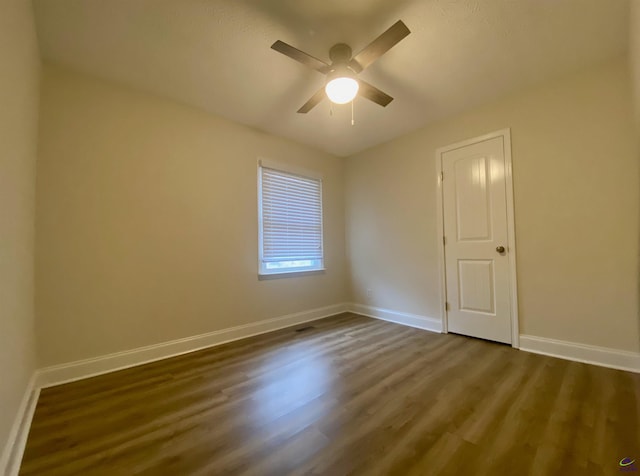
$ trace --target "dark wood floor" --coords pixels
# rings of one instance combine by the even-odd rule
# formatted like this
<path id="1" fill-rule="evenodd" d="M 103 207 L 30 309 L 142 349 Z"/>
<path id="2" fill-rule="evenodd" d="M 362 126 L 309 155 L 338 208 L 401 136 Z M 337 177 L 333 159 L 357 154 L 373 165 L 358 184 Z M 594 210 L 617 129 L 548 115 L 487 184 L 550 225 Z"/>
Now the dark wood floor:
<path id="1" fill-rule="evenodd" d="M 441 335 L 349 314 L 314 322 L 315 329 L 299 332 L 289 329 L 122 371 L 43 390 L 36 411 L 21 470 L 21 475 L 286 475 L 290 474 L 435 475 L 620 475 L 619 460 L 628 456 L 640 459 L 640 375 L 516 351 L 506 346 L 454 335 Z"/>

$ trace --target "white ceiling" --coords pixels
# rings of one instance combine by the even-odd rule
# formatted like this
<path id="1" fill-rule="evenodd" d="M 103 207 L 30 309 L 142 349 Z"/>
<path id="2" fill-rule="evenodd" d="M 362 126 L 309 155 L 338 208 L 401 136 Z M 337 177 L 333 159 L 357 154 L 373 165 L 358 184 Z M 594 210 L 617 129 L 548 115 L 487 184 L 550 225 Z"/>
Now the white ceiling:
<path id="1" fill-rule="evenodd" d="M 244 124 L 343 156 L 349 155 L 465 109 L 535 83 L 570 72 L 624 53 L 627 49 L 629 0 L 35 0 L 38 31 L 43 57 L 78 70 L 178 100 Z M 323 76 L 270 49 L 270 44 L 279 39 L 328 62 L 328 49 L 335 43 L 346 42 L 357 52 L 397 20 L 402 19 L 413 32 L 360 76 L 395 98 L 386 109 L 360 98 L 355 101 L 356 126 L 350 126 L 350 106 L 334 106 L 330 117 L 328 99 L 306 115 L 295 112 L 323 83 Z"/>

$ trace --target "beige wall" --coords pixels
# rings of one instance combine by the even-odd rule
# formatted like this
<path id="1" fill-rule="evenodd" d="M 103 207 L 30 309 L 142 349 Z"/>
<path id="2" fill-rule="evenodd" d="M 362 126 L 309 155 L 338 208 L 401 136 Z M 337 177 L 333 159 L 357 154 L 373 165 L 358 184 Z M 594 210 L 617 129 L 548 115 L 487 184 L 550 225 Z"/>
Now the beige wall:
<path id="1" fill-rule="evenodd" d="M 634 147 L 630 85 L 626 57 L 617 61 L 468 112 L 349 158 L 346 167 L 347 235 L 354 302 L 439 318 L 438 264 L 436 223 L 435 148 L 510 126 L 512 132 L 520 325 L 520 333 L 632 351 L 640 350 L 638 318 L 639 166 Z M 372 289 L 372 298 L 367 298 L 366 288 Z"/>
<path id="2" fill-rule="evenodd" d="M 343 161 L 305 146 L 277 138 L 169 101 L 46 65 L 43 76 L 37 206 L 37 330 L 42 366 L 71 361 L 194 335 L 305 310 L 344 302 L 347 298 L 344 239 Z M 257 159 L 259 155 L 324 173 L 324 224 L 327 272 L 322 275 L 257 281 Z"/>
<path id="3" fill-rule="evenodd" d="M 634 0 L 631 2 L 630 27 L 630 62 L 633 85 L 636 123 L 636 128 L 638 135 L 638 141 L 640 145 L 640 0 Z"/>
<path id="4" fill-rule="evenodd" d="M 33 257 L 35 170 L 37 135 L 39 61 L 30 2 L 19 0 L 0 0 L 0 362 L 0 451 L 4 448 L 12 425 L 29 380 L 35 368 L 35 353 L 33 333 Z"/>
<path id="5" fill-rule="evenodd" d="M 636 157 L 640 163 L 640 0 L 633 0 L 631 4 L 630 23 L 631 21 L 630 30 L 629 60 L 631 70 L 631 74 L 632 86 L 634 97 L 635 120 L 636 130 Z M 640 276 L 640 252 L 638 258 L 638 273 Z M 640 297 L 640 279 L 638 286 L 638 294 Z M 639 317 L 639 327 L 640 325 L 640 315 Z"/>
<path id="6" fill-rule="evenodd" d="M 340 159 L 162 99 L 47 65 L 42 90 L 40 159 L 38 172 L 37 303 L 41 365 L 52 365 L 202 333 L 348 300 L 429 317 L 439 316 L 434 155 L 437 147 L 506 127 L 512 128 L 521 331 L 525 334 L 639 351 L 638 298 L 638 196 L 639 168 L 634 149 L 629 75 L 623 57 L 613 62 L 494 103 L 418 131 L 348 159 L 345 170 Z M 256 157 L 260 156 L 298 164 L 325 173 L 325 235 L 328 271 L 323 276 L 257 281 Z M 344 222 L 350 254 L 344 264 Z M 343 187 L 348 192 L 344 215 Z"/>

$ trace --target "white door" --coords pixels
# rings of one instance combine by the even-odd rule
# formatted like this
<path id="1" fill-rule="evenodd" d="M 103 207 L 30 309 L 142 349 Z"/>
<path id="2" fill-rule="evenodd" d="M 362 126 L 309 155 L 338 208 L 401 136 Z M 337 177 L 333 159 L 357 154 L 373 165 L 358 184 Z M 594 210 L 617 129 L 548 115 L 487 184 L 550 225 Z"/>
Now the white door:
<path id="1" fill-rule="evenodd" d="M 512 343 L 511 323 L 509 250 L 508 241 L 505 147 L 503 135 L 441 152 L 443 204 L 445 269 L 448 331 L 505 343 Z"/>

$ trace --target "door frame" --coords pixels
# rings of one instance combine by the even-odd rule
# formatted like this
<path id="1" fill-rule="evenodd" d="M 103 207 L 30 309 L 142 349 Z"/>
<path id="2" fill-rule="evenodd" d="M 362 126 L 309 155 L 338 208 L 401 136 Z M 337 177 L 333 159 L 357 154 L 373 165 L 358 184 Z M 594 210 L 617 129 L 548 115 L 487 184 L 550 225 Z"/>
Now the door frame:
<path id="1" fill-rule="evenodd" d="M 443 195 L 442 178 L 443 167 L 442 162 L 442 155 L 446 152 L 492 139 L 502 137 L 504 150 L 507 217 L 507 239 L 509 267 L 509 294 L 512 341 L 512 348 L 519 348 L 519 332 L 516 265 L 516 250 L 513 187 L 511 142 L 511 134 L 510 127 L 443 147 L 437 149 L 435 156 L 437 179 L 437 219 L 440 289 L 440 307 L 443 333 L 448 333 L 448 327 L 446 303 L 447 290 L 446 285 L 446 265 L 445 260 Z"/>

